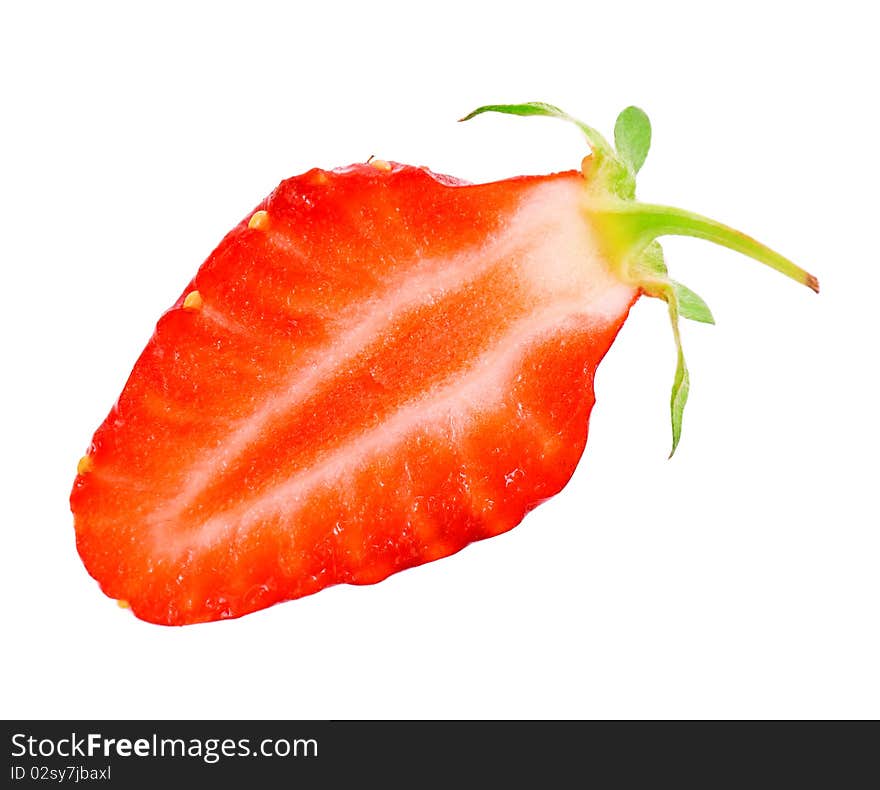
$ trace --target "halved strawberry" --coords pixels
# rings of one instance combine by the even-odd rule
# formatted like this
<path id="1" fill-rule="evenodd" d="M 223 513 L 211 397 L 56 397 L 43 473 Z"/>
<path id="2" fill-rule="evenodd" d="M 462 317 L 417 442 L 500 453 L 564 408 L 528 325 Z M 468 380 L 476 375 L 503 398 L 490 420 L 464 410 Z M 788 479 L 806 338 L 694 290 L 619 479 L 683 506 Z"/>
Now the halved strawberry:
<path id="1" fill-rule="evenodd" d="M 667 278 L 655 237 L 668 232 L 698 234 L 739 249 L 810 285 L 815 282 L 788 261 L 726 227 L 686 212 L 634 203 L 634 176 L 647 150 L 648 120 L 631 107 L 618 123 L 618 153 L 584 125 L 593 150 L 581 171 L 473 185 L 420 168 L 378 161 L 289 178 L 224 238 L 160 322 L 112 411 L 96 433 L 70 495 L 79 553 L 107 595 L 128 602 L 137 617 L 160 624 L 184 624 L 237 616 L 338 583 L 370 584 L 402 569 L 454 553 L 470 542 L 509 530 L 534 506 L 558 492 L 568 481 L 585 447 L 595 371 L 639 294 L 666 298 L 677 334 L 677 313 L 711 321 L 702 300 Z M 673 397 L 674 444 L 678 436 L 687 380 L 682 358 Z M 546 104 L 480 108 L 520 114 L 565 115 Z"/>

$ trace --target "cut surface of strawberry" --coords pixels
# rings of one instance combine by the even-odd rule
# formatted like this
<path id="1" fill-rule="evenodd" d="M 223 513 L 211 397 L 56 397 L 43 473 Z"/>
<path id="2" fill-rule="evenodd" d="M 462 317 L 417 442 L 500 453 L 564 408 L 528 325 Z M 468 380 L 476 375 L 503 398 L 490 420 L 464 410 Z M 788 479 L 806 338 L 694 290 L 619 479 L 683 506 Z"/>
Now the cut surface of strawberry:
<path id="1" fill-rule="evenodd" d="M 397 571 L 455 553 L 469 543 L 510 530 L 530 509 L 558 492 L 569 481 L 586 444 L 595 370 L 641 293 L 666 299 L 678 340 L 677 316 L 712 320 L 701 299 L 667 277 L 656 237 L 665 233 L 699 235 L 738 249 L 812 286 L 809 275 L 752 240 L 700 216 L 634 202 L 634 179 L 647 122 L 639 116 L 618 134 L 617 153 L 591 129 L 582 125 L 593 150 L 581 170 L 474 185 L 400 163 L 373 162 L 288 178 L 221 241 L 157 326 L 110 414 L 95 434 L 75 480 L 71 501 L 79 554 L 106 594 L 126 602 L 138 617 L 155 623 L 177 625 L 235 617 L 339 583 L 372 584 Z M 672 400 L 673 440 L 676 444 L 688 385 L 682 353 Z M 478 109 L 525 114 L 565 115 L 548 105 L 528 104 Z"/>

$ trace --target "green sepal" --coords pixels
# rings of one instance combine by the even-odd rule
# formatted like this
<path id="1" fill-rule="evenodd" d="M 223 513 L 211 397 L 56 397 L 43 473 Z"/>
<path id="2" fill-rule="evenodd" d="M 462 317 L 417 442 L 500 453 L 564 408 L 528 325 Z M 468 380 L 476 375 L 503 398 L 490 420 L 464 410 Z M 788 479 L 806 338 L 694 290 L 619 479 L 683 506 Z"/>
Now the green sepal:
<path id="1" fill-rule="evenodd" d="M 672 435 L 672 446 L 669 457 L 673 455 L 680 441 L 684 409 L 688 398 L 690 382 L 682 345 L 680 329 L 680 317 L 687 317 L 679 298 L 680 288 L 693 295 L 708 313 L 707 308 L 701 299 L 683 286 L 671 280 L 656 269 L 657 276 L 643 281 L 642 287 L 647 295 L 666 301 L 677 354 L 677 364 L 671 393 L 670 404 Z M 645 254 L 648 250 L 643 251 L 641 262 L 642 273 L 648 263 L 660 264 L 665 272 L 665 266 L 662 262 L 662 252 L 657 244 L 660 254 L 659 259 L 654 252 L 645 261 Z"/>
<path id="2" fill-rule="evenodd" d="M 603 159 L 613 155 L 613 149 L 599 132 L 555 106 L 544 102 L 528 102 L 519 104 L 509 104 L 487 105 L 479 107 L 460 119 L 460 123 L 486 112 L 494 112 L 522 116 L 543 116 L 560 118 L 578 126 L 585 135 L 594 154 Z"/>
<path id="3" fill-rule="evenodd" d="M 651 241 L 640 254 L 640 266 L 646 272 L 654 276 L 663 280 L 667 279 L 668 271 L 665 261 L 662 247 L 658 241 Z"/>
<path id="4" fill-rule="evenodd" d="M 670 459 L 674 454 L 680 441 L 684 409 L 689 395 L 689 373 L 685 361 L 680 339 L 676 330 L 677 354 L 677 365 L 671 395 L 670 405 L 672 430 L 672 447 L 669 455 Z"/>
<path id="5" fill-rule="evenodd" d="M 638 270 L 637 279 L 646 282 L 645 288 L 646 292 L 657 295 L 666 300 L 669 286 L 676 296 L 678 316 L 703 323 L 714 324 L 714 318 L 709 307 L 701 297 L 685 285 L 669 278 L 662 248 L 659 242 L 652 240 L 638 256 Z"/>
<path id="6" fill-rule="evenodd" d="M 672 436 L 672 445 L 669 458 L 674 455 L 681 437 L 683 416 L 689 393 L 690 382 L 688 369 L 685 360 L 681 339 L 679 318 L 682 314 L 676 290 L 670 282 L 660 286 L 653 295 L 663 298 L 667 303 L 671 326 L 676 347 L 677 360 L 676 369 L 671 392 L 670 405 Z"/>
<path id="7" fill-rule="evenodd" d="M 675 293 L 678 303 L 680 316 L 694 321 L 710 324 L 715 324 L 714 318 L 709 307 L 701 297 L 686 286 L 674 280 L 669 280 L 670 283 Z"/>
<path id="8" fill-rule="evenodd" d="M 651 125 L 646 113 L 636 106 L 630 106 L 623 110 L 617 118 L 614 129 L 614 136 L 615 146 L 619 156 L 632 168 L 634 174 L 638 173 L 644 162 L 650 149 L 651 137 Z"/>
<path id="9" fill-rule="evenodd" d="M 667 302 L 671 326 L 676 347 L 677 362 L 670 400 L 672 435 L 672 447 L 669 458 L 674 454 L 681 438 L 683 416 L 689 393 L 690 380 L 682 346 L 679 318 L 686 318 L 707 323 L 715 323 L 712 314 L 705 302 L 689 288 L 669 278 L 661 244 L 655 240 L 649 243 L 640 253 L 637 260 L 638 277 L 646 294 L 662 299 Z"/>

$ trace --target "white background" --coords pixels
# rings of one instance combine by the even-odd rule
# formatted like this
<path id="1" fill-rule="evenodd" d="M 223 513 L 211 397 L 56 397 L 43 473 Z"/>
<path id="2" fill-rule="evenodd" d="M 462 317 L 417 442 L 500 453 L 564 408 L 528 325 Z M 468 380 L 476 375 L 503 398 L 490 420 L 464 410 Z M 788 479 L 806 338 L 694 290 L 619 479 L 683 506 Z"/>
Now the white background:
<path id="1" fill-rule="evenodd" d="M 0 712 L 5 717 L 453 718 L 864 717 L 880 716 L 877 319 L 878 55 L 867 3 L 695 3 L 542 3 L 531 4 L 156 3 L 8 3 L 0 15 L 3 426 L 0 571 L 3 633 Z M 367 588 L 338 587 L 234 621 L 174 629 L 144 624 L 103 596 L 78 559 L 67 500 L 77 461 L 120 390 L 153 325 L 223 234 L 283 178 L 316 166 L 331 168 L 376 154 L 476 181 L 577 167 L 585 148 L 576 130 L 554 120 L 484 117 L 460 126 L 454 119 L 482 103 L 539 99 L 557 104 L 609 134 L 619 109 L 638 103 L 654 120 L 654 145 L 640 177 L 640 196 L 706 213 L 746 230 L 813 271 L 823 283 L 820 297 L 744 257 L 688 239 L 665 242 L 672 273 L 707 298 L 718 325 L 684 327 L 693 389 L 679 453 L 668 462 L 668 397 L 675 357 L 662 304 L 641 300 L 600 369 L 589 446 L 570 486 L 508 534 Z"/>

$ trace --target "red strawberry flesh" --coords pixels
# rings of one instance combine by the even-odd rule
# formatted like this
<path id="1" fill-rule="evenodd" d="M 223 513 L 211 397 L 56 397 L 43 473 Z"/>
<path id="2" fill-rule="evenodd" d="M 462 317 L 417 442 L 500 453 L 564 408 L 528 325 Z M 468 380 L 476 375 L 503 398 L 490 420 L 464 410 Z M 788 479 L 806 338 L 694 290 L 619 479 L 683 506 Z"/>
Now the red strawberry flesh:
<path id="1" fill-rule="evenodd" d="M 392 164 L 390 171 L 361 164 L 330 172 L 314 170 L 284 182 L 260 206 L 225 237 L 156 328 L 116 404 L 94 437 L 89 453 L 92 466 L 77 476 L 71 500 L 80 555 L 107 595 L 127 601 L 137 617 L 157 623 L 180 624 L 235 617 L 339 583 L 374 583 L 397 571 L 454 553 L 471 542 L 510 530 L 533 507 L 565 486 L 582 454 L 593 400 L 593 375 L 640 291 L 620 281 L 601 258 L 583 208 L 584 176 L 574 172 L 470 186 L 420 168 Z"/>

